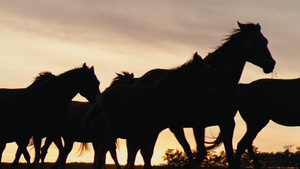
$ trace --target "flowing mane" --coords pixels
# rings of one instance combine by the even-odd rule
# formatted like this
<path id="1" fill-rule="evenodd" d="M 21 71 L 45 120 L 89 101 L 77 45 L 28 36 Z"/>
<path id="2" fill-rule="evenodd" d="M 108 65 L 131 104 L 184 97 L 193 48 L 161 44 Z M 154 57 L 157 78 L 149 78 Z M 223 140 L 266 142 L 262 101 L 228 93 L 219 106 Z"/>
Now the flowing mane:
<path id="1" fill-rule="evenodd" d="M 30 86 L 34 86 L 40 84 L 40 83 L 46 81 L 44 80 L 49 80 L 55 78 L 56 76 L 50 72 L 40 72 L 42 73 L 38 73 L 40 74 L 38 75 Z"/>
<path id="2" fill-rule="evenodd" d="M 136 80 L 134 77 L 134 75 L 135 74 L 131 73 L 125 71 L 120 72 L 122 73 L 116 73 L 117 76 L 114 78 L 113 79 L 108 88 L 107 86 L 107 89 L 109 89 L 113 87 L 121 84 L 125 85 L 129 85 L 133 84 Z"/>
<path id="3" fill-rule="evenodd" d="M 117 84 L 118 82 L 119 84 L 119 81 L 124 79 L 125 78 L 129 78 L 133 79 L 134 77 L 133 73 L 130 73 L 126 71 L 122 71 L 121 73 L 115 73 L 118 75 L 114 78 L 113 79 L 110 85 L 111 86 L 113 86 Z"/>
<path id="4" fill-rule="evenodd" d="M 201 66 L 203 62 L 202 58 L 196 52 L 193 56 L 193 58 L 189 60 L 180 66 L 170 69 L 170 72 L 164 75 L 165 76 L 158 81 L 160 84 L 165 83 L 165 85 L 169 86 L 169 83 L 173 83 L 175 78 L 176 80 L 180 75 L 185 76 L 181 78 L 186 79 L 193 78 L 195 74 L 197 74 L 202 68 L 202 66 Z M 186 83 L 186 81 L 185 80 L 181 80 L 181 82 Z"/>
<path id="5" fill-rule="evenodd" d="M 236 29 L 233 30 L 231 34 L 232 35 L 227 35 L 227 36 L 224 40 L 225 42 L 220 46 L 219 47 L 215 52 L 219 51 L 223 46 L 226 46 L 226 44 L 235 39 L 239 37 L 241 33 L 244 33 L 241 31 L 246 31 L 248 32 L 253 31 L 257 31 L 258 27 L 256 24 L 252 23 L 246 23 L 248 24 L 244 24 L 242 28 Z"/>
<path id="6" fill-rule="evenodd" d="M 78 67 L 73 69 L 72 69 L 62 73 L 57 76 L 59 78 L 63 78 L 63 79 L 65 78 L 70 79 L 68 78 L 72 79 L 72 76 L 77 75 L 82 72 L 81 70 L 87 69 L 87 70 L 90 68 L 86 67 Z"/>
<path id="7" fill-rule="evenodd" d="M 201 55 L 200 57 L 196 51 L 193 56 L 190 60 L 186 61 L 185 63 L 180 66 L 173 68 L 173 70 L 185 71 L 187 69 L 192 65 L 195 64 L 197 64 L 202 61 Z"/>
<path id="8" fill-rule="evenodd" d="M 218 47 L 214 52 L 208 54 L 205 58 L 206 61 L 206 59 L 210 60 L 212 56 L 213 57 L 218 56 L 223 56 L 222 53 L 225 52 L 230 49 L 229 47 L 237 40 L 239 40 L 241 36 L 244 32 L 257 31 L 258 27 L 259 26 L 253 23 L 242 24 L 242 28 L 236 29 L 234 29 L 230 35 L 227 35 L 225 39 L 223 39 L 224 42 L 219 46 Z M 260 27 L 259 28 L 260 30 Z"/>

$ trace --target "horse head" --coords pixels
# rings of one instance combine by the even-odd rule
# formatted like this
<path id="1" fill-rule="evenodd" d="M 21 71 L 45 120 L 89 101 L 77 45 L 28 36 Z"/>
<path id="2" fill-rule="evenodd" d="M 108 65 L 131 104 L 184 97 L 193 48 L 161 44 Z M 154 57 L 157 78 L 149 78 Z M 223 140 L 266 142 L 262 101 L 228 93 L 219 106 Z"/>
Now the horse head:
<path id="1" fill-rule="evenodd" d="M 273 70 L 276 62 L 275 61 L 272 57 L 270 52 L 267 46 L 268 45 L 268 41 L 263 35 L 261 32 L 261 27 L 258 23 L 256 24 L 251 24 L 253 23 L 247 24 L 242 24 L 238 22 L 239 27 L 240 29 L 236 31 L 236 35 L 239 34 L 243 35 L 242 42 L 243 46 L 242 47 L 243 53 L 242 53 L 245 57 L 246 61 L 250 62 L 262 68 L 265 73 L 271 73 Z"/>
<path id="2" fill-rule="evenodd" d="M 84 63 L 81 69 L 81 76 L 80 74 L 81 80 L 81 85 L 79 93 L 84 97 L 85 97 L 91 102 L 93 102 L 97 97 L 100 93 L 99 87 L 100 83 L 96 76 L 94 72 L 94 67 L 88 68 L 86 65 L 86 63 Z"/>

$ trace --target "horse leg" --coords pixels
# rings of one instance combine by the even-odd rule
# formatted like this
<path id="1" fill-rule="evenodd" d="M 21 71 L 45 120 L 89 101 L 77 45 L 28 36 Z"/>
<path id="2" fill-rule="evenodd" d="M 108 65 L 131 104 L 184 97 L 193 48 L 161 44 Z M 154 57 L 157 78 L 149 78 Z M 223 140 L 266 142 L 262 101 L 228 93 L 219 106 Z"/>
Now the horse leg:
<path id="1" fill-rule="evenodd" d="M 2 155 L 5 148 L 6 147 L 6 143 L 1 141 L 0 144 L 0 163 L 2 160 Z M 0 169 L 2 169 L 1 163 L 0 165 Z"/>
<path id="2" fill-rule="evenodd" d="M 234 119 L 224 119 L 224 123 L 220 124 L 219 126 L 222 133 L 223 142 L 225 147 L 226 155 L 229 167 L 230 168 L 234 168 L 232 169 L 238 168 L 236 164 L 236 162 L 234 158 L 234 154 L 233 150 L 232 141 L 235 124 Z"/>
<path id="3" fill-rule="evenodd" d="M 25 150 L 23 149 L 22 149 L 19 145 L 16 153 L 15 158 L 13 162 L 9 168 L 12 169 L 16 168 L 17 164 L 18 165 L 21 155 L 24 154 L 24 157 L 28 165 L 28 169 L 30 165 L 30 156 L 28 152 L 26 151 L 28 153 L 22 152 Z"/>
<path id="4" fill-rule="evenodd" d="M 197 152 L 195 162 L 197 164 L 201 163 L 204 159 L 207 154 L 207 152 L 205 148 L 205 129 L 204 127 L 196 126 L 194 128 L 193 126 L 194 137 L 196 142 L 197 148 Z"/>
<path id="5" fill-rule="evenodd" d="M 136 138 L 129 138 L 126 140 L 127 148 L 127 162 L 124 168 L 125 169 L 134 169 L 134 164 L 137 152 L 138 152 L 139 148 L 140 148 L 138 143 L 136 142 L 138 142 Z"/>
<path id="6" fill-rule="evenodd" d="M 58 159 L 57 159 L 56 164 L 58 167 L 59 165 L 61 169 L 65 169 L 65 164 L 67 160 L 68 155 L 71 151 L 73 147 L 74 141 L 67 138 L 65 138 L 64 141 L 65 145 L 63 149 L 60 151 L 62 151 L 59 155 Z M 56 142 L 55 143 L 57 146 Z"/>
<path id="7" fill-rule="evenodd" d="M 46 137 L 46 140 L 43 147 L 41 149 L 41 157 L 40 155 L 41 162 L 40 169 L 43 169 L 44 167 L 44 161 L 47 154 L 48 149 L 52 143 L 52 141 L 53 141 L 51 137 L 49 138 L 50 137 Z"/>
<path id="8" fill-rule="evenodd" d="M 112 141 L 110 142 L 111 141 L 107 141 L 112 139 L 110 139 L 103 141 L 97 142 L 93 142 L 93 146 L 95 153 L 94 158 L 94 162 L 93 169 L 105 169 L 105 160 L 106 154 L 108 150 L 108 148 L 110 145 Z M 113 144 L 115 143 L 114 141 Z M 114 140 L 116 140 L 115 138 Z"/>
<path id="9" fill-rule="evenodd" d="M 27 142 L 24 138 L 24 140 L 19 141 L 21 140 L 16 141 L 16 143 L 18 146 L 17 152 L 16 153 L 15 158 L 10 168 L 10 169 L 14 169 L 17 165 L 19 161 L 21 154 L 23 154 L 26 161 L 28 165 L 28 168 L 31 168 L 30 160 L 30 156 L 26 148 L 28 144 L 28 140 Z"/>
<path id="10" fill-rule="evenodd" d="M 15 158 L 10 168 L 10 169 L 14 169 L 18 163 L 22 153 L 20 148 L 18 147 L 17 151 L 15 155 Z M 27 162 L 28 164 L 28 161 Z M 30 164 L 30 161 L 29 162 Z"/>
<path id="11" fill-rule="evenodd" d="M 173 133 L 177 140 L 180 144 L 184 150 L 189 160 L 189 164 L 193 164 L 193 157 L 191 149 L 189 143 L 188 143 L 184 134 L 184 132 L 183 128 L 179 127 L 175 127 L 171 126 L 173 127 L 169 127 L 170 131 Z"/>
<path id="12" fill-rule="evenodd" d="M 58 158 L 56 162 L 53 166 L 52 169 L 56 169 L 59 168 L 59 167 L 60 163 L 59 165 L 60 160 L 58 159 L 61 159 L 64 154 L 64 146 L 63 148 L 61 137 L 57 135 L 52 135 L 51 137 L 59 151 L 59 153 Z"/>
<path id="13" fill-rule="evenodd" d="M 159 132 L 155 133 L 153 133 L 149 139 L 149 137 L 145 139 L 144 140 L 142 144 L 143 144 L 141 148 L 141 154 L 144 160 L 144 164 L 143 169 L 152 169 L 151 162 L 151 161 L 153 154 L 154 148 Z"/>
<path id="14" fill-rule="evenodd" d="M 116 166 L 116 169 L 121 169 L 121 167 L 118 161 L 117 156 L 116 149 L 116 145 L 113 146 L 115 147 L 110 148 L 109 151 L 111 155 L 112 159 L 113 159 Z"/>
<path id="15" fill-rule="evenodd" d="M 16 168 L 16 167 L 19 162 L 20 158 L 22 154 L 23 153 L 23 154 L 28 166 L 28 168 L 31 168 L 30 161 L 30 156 L 27 150 L 26 151 L 19 149 L 21 148 L 18 148 L 16 154 L 15 158 L 12 164 L 9 168 L 12 169 Z M 21 151 L 25 151 L 23 152 Z"/>
<path id="16" fill-rule="evenodd" d="M 99 166 L 99 161 L 98 160 L 99 156 L 100 152 L 99 154 L 100 148 L 99 143 L 94 142 L 92 143 L 94 150 L 94 160 L 93 169 L 95 169 L 98 164 Z M 101 159 L 103 160 L 102 163 L 105 163 L 105 159 Z"/>
<path id="17" fill-rule="evenodd" d="M 32 168 L 33 168 L 38 164 L 41 157 L 41 152 L 40 154 L 41 146 L 41 139 L 43 139 L 39 136 L 34 136 L 33 138 L 34 142 L 35 154 L 35 158 L 33 163 L 32 164 Z"/>
<path id="18" fill-rule="evenodd" d="M 244 136 L 243 137 L 239 142 L 237 148 L 236 155 L 235 159 L 238 166 L 240 165 L 240 160 L 242 155 L 245 151 L 247 148 L 251 155 L 251 150 L 253 153 L 253 157 L 254 155 L 254 153 L 252 149 L 252 143 L 254 139 L 255 139 L 257 135 L 261 130 L 268 122 L 268 120 L 266 120 L 266 121 L 258 123 L 259 122 L 251 123 L 247 123 L 246 121 L 247 126 L 247 130 Z M 256 168 L 260 168 L 259 164 L 257 160 L 253 159 L 255 164 L 254 167 Z"/>

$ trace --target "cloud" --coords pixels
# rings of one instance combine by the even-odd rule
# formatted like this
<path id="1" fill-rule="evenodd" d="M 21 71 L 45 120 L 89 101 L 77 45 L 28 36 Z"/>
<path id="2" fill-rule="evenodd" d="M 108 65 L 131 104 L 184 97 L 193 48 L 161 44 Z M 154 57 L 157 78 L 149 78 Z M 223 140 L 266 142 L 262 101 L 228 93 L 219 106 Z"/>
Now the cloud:
<path id="1" fill-rule="evenodd" d="M 300 24 L 296 21 L 300 17 L 299 6 L 300 1 L 294 0 L 284 3 L 280 0 L 252 1 L 245 1 L 235 0 L 231 1 L 183 0 L 124 1 L 112 0 L 108 1 L 90 0 L 53 0 L 49 1 L 33 0 L 20 1 L 16 0 L 1 1 L 0 12 L 0 57 L 2 64 L 0 71 L 1 82 L 1 87 L 27 86 L 40 71 L 49 70 L 57 74 L 86 62 L 90 65 L 95 65 L 95 69 L 103 90 L 110 82 L 116 72 L 124 70 L 134 72 L 138 76 L 149 70 L 157 67 L 170 68 L 181 64 L 191 57 L 194 52 L 198 50 L 201 57 L 212 51 L 221 44 L 226 35 L 230 34 L 232 29 L 237 28 L 236 21 L 261 23 L 263 33 L 269 41 L 269 48 L 277 63 L 276 70 L 280 78 L 300 77 L 299 58 Z M 270 76 L 263 74 L 262 69 L 247 63 L 241 81 L 246 82 Z M 257 141 L 257 145 L 261 150 L 265 150 L 258 144 L 269 138 Z M 264 132 L 268 133 L 268 127 Z M 276 145 L 280 147 L 279 151 L 283 145 Z M 288 139 L 286 144 L 290 144 Z"/>

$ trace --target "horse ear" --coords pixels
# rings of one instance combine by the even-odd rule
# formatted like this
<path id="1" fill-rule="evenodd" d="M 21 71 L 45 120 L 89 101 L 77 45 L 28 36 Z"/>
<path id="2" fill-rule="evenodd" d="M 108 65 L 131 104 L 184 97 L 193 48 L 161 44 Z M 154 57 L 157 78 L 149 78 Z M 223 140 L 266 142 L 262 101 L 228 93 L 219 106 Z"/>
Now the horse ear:
<path id="1" fill-rule="evenodd" d="M 242 25 L 238 20 L 237 22 L 238 25 L 241 29 Z"/>
<path id="2" fill-rule="evenodd" d="M 133 79 L 134 75 L 132 72 L 130 75 Z"/>
<path id="3" fill-rule="evenodd" d="M 241 24 L 241 23 L 237 21 L 239 27 L 242 31 L 245 30 L 245 29 L 247 26 L 243 24 Z"/>
<path id="4" fill-rule="evenodd" d="M 85 62 L 82 67 L 84 68 L 88 68 Z"/>
<path id="5" fill-rule="evenodd" d="M 196 60 L 202 60 L 202 57 L 200 55 L 199 56 L 197 52 L 195 52 L 193 57 L 193 61 L 194 60 L 198 59 Z"/>
<path id="6" fill-rule="evenodd" d="M 90 69 L 93 73 L 94 71 L 94 67 L 93 65 Z"/>
<path id="7" fill-rule="evenodd" d="M 261 29 L 261 27 L 259 23 L 258 22 L 256 26 L 258 30 L 259 32 Z"/>

